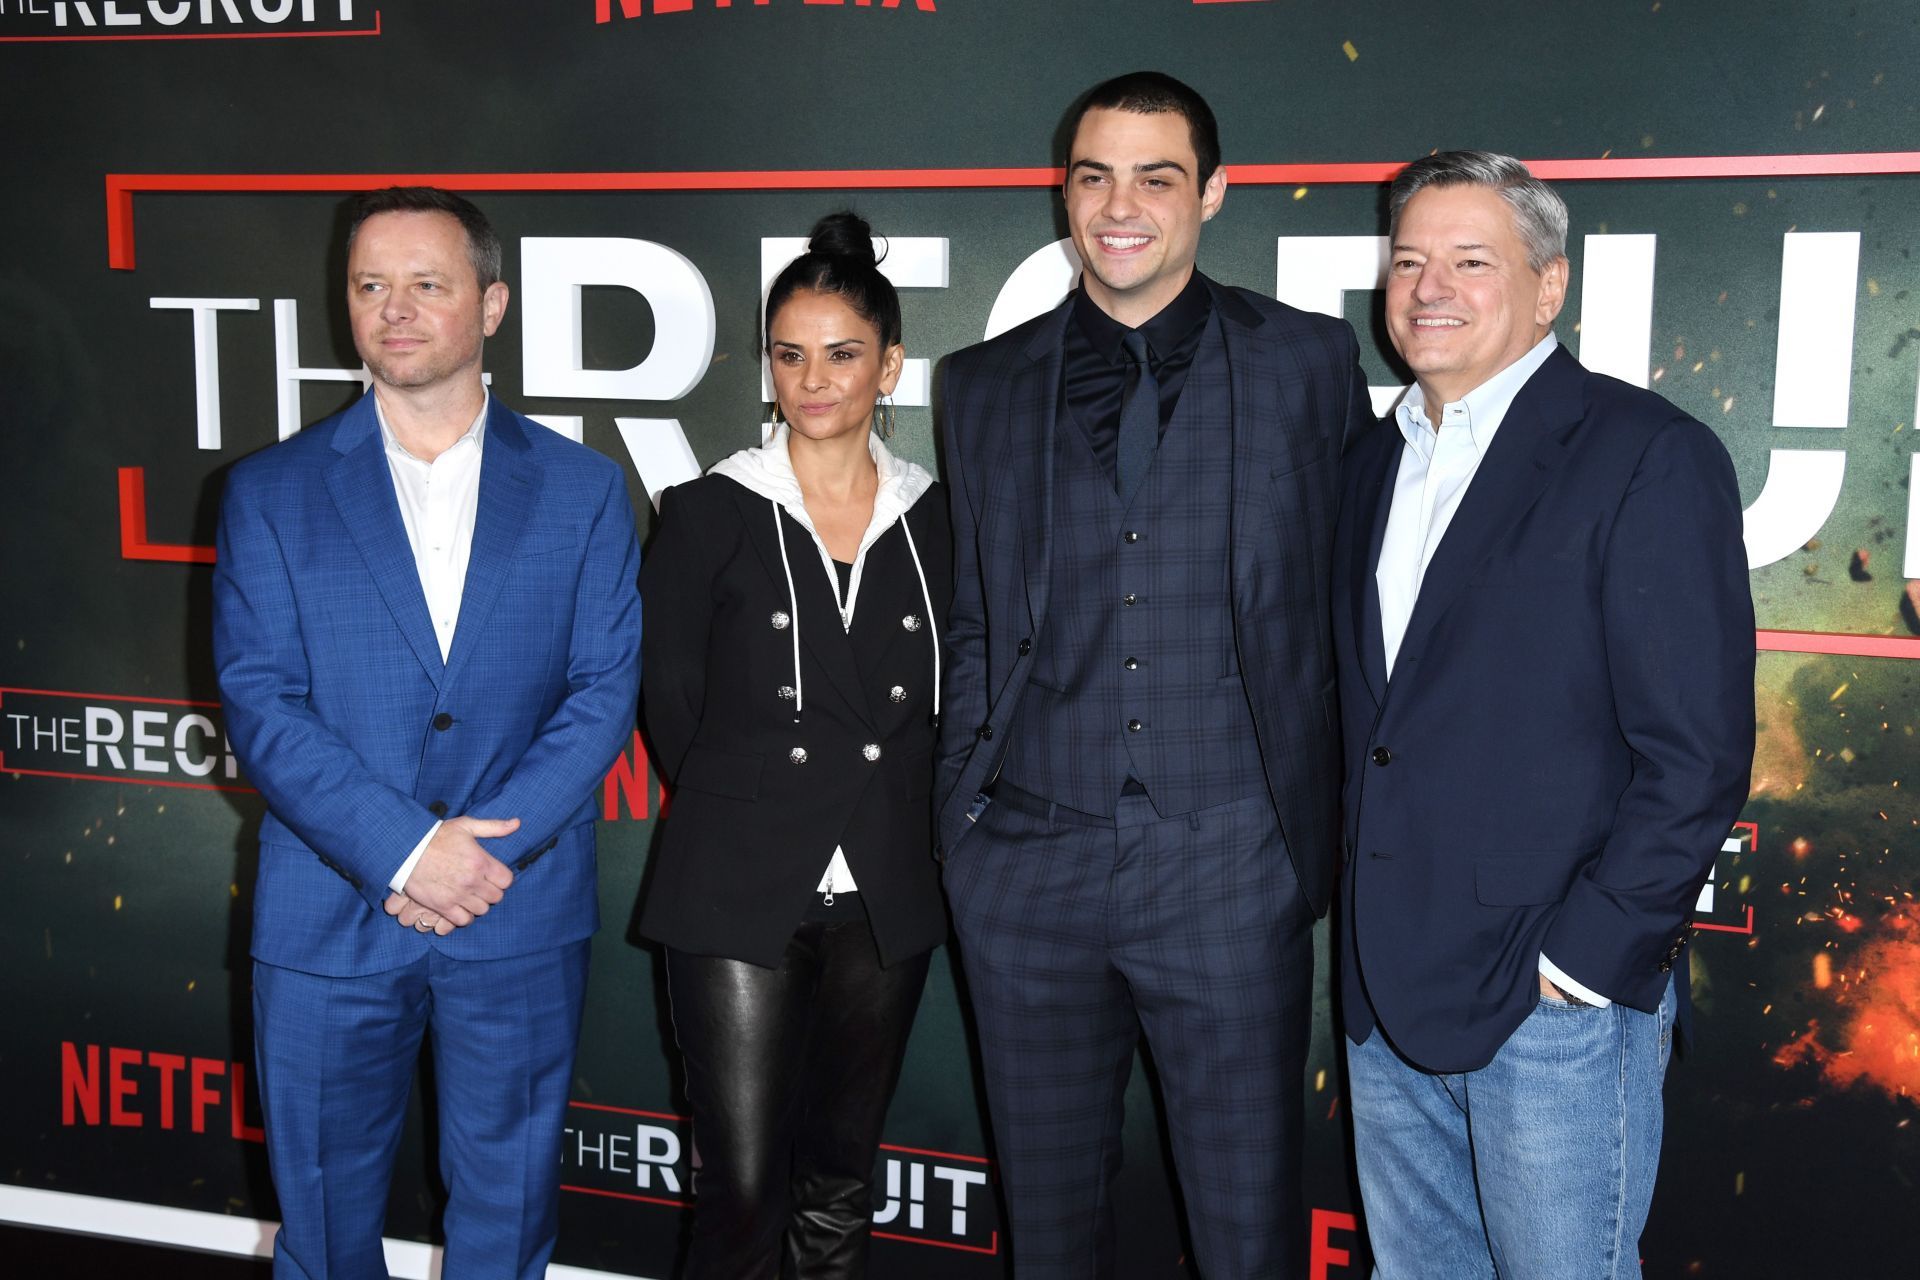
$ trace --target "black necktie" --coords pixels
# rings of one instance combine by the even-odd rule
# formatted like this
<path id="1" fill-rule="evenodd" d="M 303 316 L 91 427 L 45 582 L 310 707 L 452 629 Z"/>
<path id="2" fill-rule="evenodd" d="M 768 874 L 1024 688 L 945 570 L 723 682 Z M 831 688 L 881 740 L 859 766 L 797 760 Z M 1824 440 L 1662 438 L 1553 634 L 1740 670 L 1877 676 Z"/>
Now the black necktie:
<path id="1" fill-rule="evenodd" d="M 1149 361 L 1150 349 L 1146 337 L 1136 330 L 1123 335 L 1122 344 L 1132 363 L 1122 398 L 1117 456 L 1118 490 L 1123 506 L 1131 502 L 1151 463 L 1159 438 L 1160 404 L 1159 387 Z"/>

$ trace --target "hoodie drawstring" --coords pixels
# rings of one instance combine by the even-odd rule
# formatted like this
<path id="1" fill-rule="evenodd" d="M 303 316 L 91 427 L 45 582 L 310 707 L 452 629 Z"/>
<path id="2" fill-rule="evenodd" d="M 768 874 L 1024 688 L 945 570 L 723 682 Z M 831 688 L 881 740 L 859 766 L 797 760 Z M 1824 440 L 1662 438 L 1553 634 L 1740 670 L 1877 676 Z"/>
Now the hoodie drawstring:
<path id="1" fill-rule="evenodd" d="M 776 534 L 789 598 L 793 656 L 794 722 L 801 722 L 804 702 L 800 655 L 800 621 L 795 587 L 785 540 L 781 506 L 777 500 L 769 498 L 776 524 Z M 934 724 L 939 723 L 942 662 L 938 629 L 925 572 L 908 522 L 904 516 L 898 521 L 906 540 L 922 593 L 932 651 L 933 667 L 932 706 Z"/>
<path id="2" fill-rule="evenodd" d="M 777 539 L 790 602 L 794 683 L 794 724 L 801 721 L 804 701 L 801 667 L 798 603 L 785 540 L 781 506 L 777 500 L 769 499 L 775 519 Z"/>

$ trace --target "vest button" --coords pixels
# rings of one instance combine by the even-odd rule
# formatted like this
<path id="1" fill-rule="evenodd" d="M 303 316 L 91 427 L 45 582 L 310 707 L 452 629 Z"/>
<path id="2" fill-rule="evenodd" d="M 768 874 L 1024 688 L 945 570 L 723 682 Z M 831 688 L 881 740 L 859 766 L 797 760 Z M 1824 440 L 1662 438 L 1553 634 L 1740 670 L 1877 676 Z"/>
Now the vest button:
<path id="1" fill-rule="evenodd" d="M 1018 644 L 1018 653 L 1023 656 L 1030 654 L 1032 647 L 1032 643 L 1030 638 L 1022 638 Z"/>
<path id="2" fill-rule="evenodd" d="M 1371 760 L 1375 765 L 1384 767 L 1390 763 L 1393 757 L 1391 751 L 1383 746 L 1375 748 L 1371 753 Z"/>
<path id="3" fill-rule="evenodd" d="M 1137 595 L 1133 593 L 1128 593 L 1121 598 L 1124 606 L 1132 606 L 1137 603 Z"/>
<path id="4" fill-rule="evenodd" d="M 991 740 L 993 737 L 993 730 L 990 724 L 983 724 L 977 731 L 977 737 L 982 740 Z"/>
<path id="5" fill-rule="evenodd" d="M 1127 725 L 1128 731 L 1134 733 L 1138 733 L 1142 731 L 1144 727 L 1143 723 L 1138 718 L 1128 719 Z"/>
<path id="6" fill-rule="evenodd" d="M 1123 542 L 1131 544 L 1138 542 L 1140 536 L 1137 531 L 1131 530 L 1123 532 Z"/>
<path id="7" fill-rule="evenodd" d="M 1138 659 L 1129 657 L 1124 660 L 1123 665 L 1125 669 L 1130 671 L 1138 669 L 1139 664 Z"/>
<path id="8" fill-rule="evenodd" d="M 451 728 L 454 723 L 454 717 L 443 711 L 435 716 L 431 722 L 434 729 L 443 732 Z"/>
<path id="9" fill-rule="evenodd" d="M 436 800 L 427 806 L 429 811 L 437 818 L 444 818 L 448 810 L 448 806 L 444 800 Z"/>

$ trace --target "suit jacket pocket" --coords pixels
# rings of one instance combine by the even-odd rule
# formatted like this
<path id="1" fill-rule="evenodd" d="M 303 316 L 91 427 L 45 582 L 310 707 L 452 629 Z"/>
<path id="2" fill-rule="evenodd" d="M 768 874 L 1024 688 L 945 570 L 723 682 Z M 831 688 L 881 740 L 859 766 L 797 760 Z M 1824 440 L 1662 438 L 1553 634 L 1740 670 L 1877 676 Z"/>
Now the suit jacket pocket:
<path id="1" fill-rule="evenodd" d="M 690 747 L 673 784 L 676 788 L 686 788 L 743 800 L 758 799 L 764 757 L 759 755 L 724 751 L 695 743 Z"/>
<path id="2" fill-rule="evenodd" d="M 1324 461 L 1328 453 L 1328 443 L 1325 437 L 1317 437 L 1303 444 L 1298 451 L 1275 459 L 1269 473 L 1270 482 L 1279 480 Z"/>
<path id="3" fill-rule="evenodd" d="M 1521 906 L 1551 904 L 1563 901 L 1576 875 L 1597 854 L 1598 850 L 1486 853 L 1475 858 L 1475 894 L 1481 904 L 1491 906 Z"/>
<path id="4" fill-rule="evenodd" d="M 564 533 L 553 533 L 533 534 L 529 533 L 515 549 L 516 558 L 524 558 L 570 551 L 578 553 L 580 541 Z"/>

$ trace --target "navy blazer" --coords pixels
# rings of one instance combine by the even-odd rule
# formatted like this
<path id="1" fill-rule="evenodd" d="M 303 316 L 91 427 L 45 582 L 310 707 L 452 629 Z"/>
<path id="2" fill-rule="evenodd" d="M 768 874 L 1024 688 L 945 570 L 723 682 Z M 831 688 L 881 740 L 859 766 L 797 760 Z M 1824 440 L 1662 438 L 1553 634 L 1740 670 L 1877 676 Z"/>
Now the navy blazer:
<path id="1" fill-rule="evenodd" d="M 1392 422 L 1373 430 L 1350 454 L 1336 556 L 1334 619 L 1345 742 L 1344 804 L 1349 860 L 1343 895 L 1342 984 L 1346 1032 L 1360 1042 L 1377 1022 L 1406 1057 L 1432 1071 L 1463 1071 L 1485 1065 L 1537 1002 L 1540 953 L 1584 986 L 1632 1008 L 1653 1011 L 1674 972 L 1685 1009 L 1683 949 L 1696 896 L 1747 796 L 1754 735 L 1754 631 L 1737 483 L 1727 452 L 1710 430 L 1656 395 L 1586 370 L 1558 348 L 1519 391 L 1427 570 L 1389 683 L 1374 578 L 1403 441 Z"/>
<path id="2" fill-rule="evenodd" d="M 1329 615 L 1329 577 L 1342 452 L 1349 435 L 1373 423 L 1351 326 L 1208 280 L 1221 325 L 1230 375 L 1233 483 L 1229 546 L 1234 634 L 1269 788 L 1302 891 L 1317 911 L 1325 910 L 1338 857 L 1338 760 Z M 1046 622 L 1050 589 L 1056 415 L 1060 406 L 1064 335 L 1072 299 L 1053 311 L 952 357 L 944 375 L 942 424 L 955 547 L 955 595 L 948 628 L 949 659 L 935 787 L 938 834 L 944 855 L 952 855 L 996 774 L 1033 663 L 1034 639 Z"/>
<path id="3" fill-rule="evenodd" d="M 346 410 L 236 464 L 223 492 L 213 588 L 215 661 L 231 739 L 248 778 L 266 798 L 251 953 L 262 962 L 330 976 L 366 975 L 410 963 L 429 945 L 459 959 L 493 959 L 546 949 L 590 936 L 598 925 L 594 848 L 595 788 L 635 728 L 640 630 L 637 539 L 623 472 L 615 462 L 489 401 L 476 522 L 455 637 L 443 663 L 399 510 L 371 391 Z M 382 911 L 390 878 L 440 815 L 521 818 L 515 834 L 481 843 L 517 873 L 503 901 L 445 939 L 400 927 Z"/>

